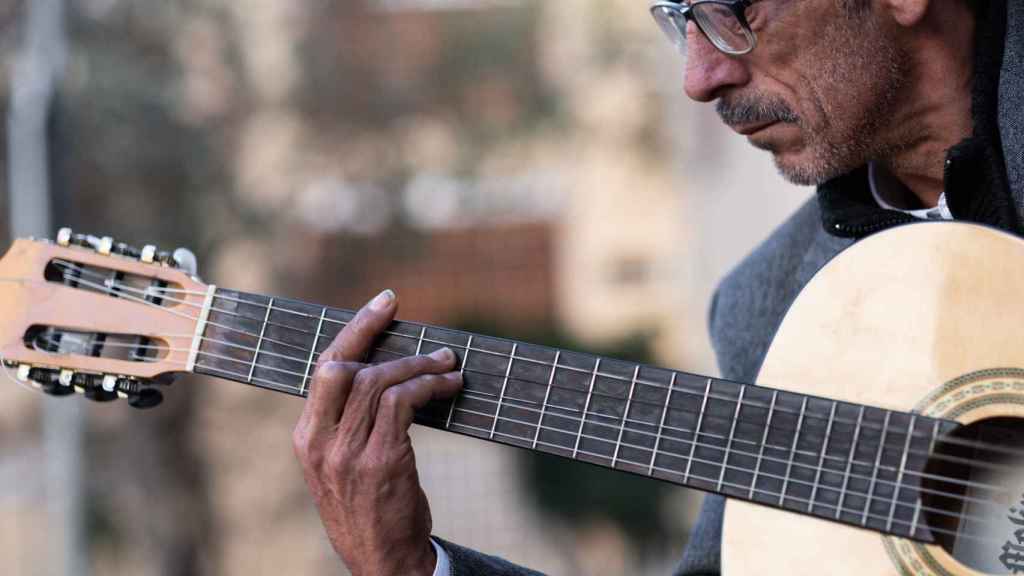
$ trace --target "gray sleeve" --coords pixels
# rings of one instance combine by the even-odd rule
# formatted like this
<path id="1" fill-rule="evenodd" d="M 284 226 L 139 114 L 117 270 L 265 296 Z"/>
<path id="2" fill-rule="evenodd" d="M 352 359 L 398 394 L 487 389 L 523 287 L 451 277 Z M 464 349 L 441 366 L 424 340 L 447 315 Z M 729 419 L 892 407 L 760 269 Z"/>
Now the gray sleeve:
<path id="1" fill-rule="evenodd" d="M 686 548 L 682 561 L 676 571 L 676 576 L 718 576 L 721 571 L 721 543 L 725 501 L 723 497 L 715 495 L 706 495 L 697 522 L 694 527 Z"/>
<path id="2" fill-rule="evenodd" d="M 433 536 L 436 541 L 442 546 L 449 556 L 451 567 L 451 576 L 545 576 L 541 573 L 524 568 L 497 557 L 486 555 L 477 551 L 454 544 Z"/>

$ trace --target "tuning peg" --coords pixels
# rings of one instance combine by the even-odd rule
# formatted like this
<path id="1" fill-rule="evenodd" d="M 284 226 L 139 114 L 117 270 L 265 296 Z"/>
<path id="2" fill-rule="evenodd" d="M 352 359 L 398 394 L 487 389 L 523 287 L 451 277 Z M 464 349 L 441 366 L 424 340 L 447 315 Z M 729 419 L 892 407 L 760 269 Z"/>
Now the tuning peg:
<path id="1" fill-rule="evenodd" d="M 58 245 L 66 247 L 70 245 L 72 240 L 73 235 L 72 228 L 64 227 L 59 230 L 57 234 L 56 240 Z"/>
<path id="2" fill-rule="evenodd" d="M 197 274 L 198 266 L 197 259 L 193 252 L 185 248 L 177 248 L 173 253 L 172 258 L 177 268 L 188 273 L 189 275 L 194 276 Z"/>
<path id="3" fill-rule="evenodd" d="M 97 247 L 96 248 L 97 253 L 104 255 L 110 255 L 112 251 L 114 245 L 114 241 L 112 237 L 107 236 L 100 239 Z"/>
<path id="4" fill-rule="evenodd" d="M 138 409 L 149 409 L 157 406 L 163 402 L 163 395 L 160 391 L 153 388 L 142 388 L 136 395 L 129 400 L 129 405 Z"/>

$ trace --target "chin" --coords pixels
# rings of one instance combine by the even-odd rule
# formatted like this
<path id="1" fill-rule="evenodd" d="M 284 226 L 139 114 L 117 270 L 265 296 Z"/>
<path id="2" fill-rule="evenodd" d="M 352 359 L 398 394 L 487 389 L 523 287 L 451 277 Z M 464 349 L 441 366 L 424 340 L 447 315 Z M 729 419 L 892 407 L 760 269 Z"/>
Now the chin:
<path id="1" fill-rule="evenodd" d="M 781 176 L 792 184 L 800 186 L 818 186 L 841 174 L 826 163 L 805 158 L 793 158 L 784 154 L 773 152 L 774 163 Z"/>

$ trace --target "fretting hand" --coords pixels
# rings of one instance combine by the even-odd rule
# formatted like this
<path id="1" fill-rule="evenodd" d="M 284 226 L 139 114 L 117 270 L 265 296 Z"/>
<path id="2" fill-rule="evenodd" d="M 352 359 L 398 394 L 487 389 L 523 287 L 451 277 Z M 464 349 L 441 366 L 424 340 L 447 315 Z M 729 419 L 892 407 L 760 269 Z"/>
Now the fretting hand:
<path id="1" fill-rule="evenodd" d="M 433 399 L 452 397 L 462 386 L 461 374 L 453 371 L 457 360 L 449 348 L 424 356 L 413 356 L 377 365 L 359 363 L 396 314 L 396 296 L 387 290 L 362 309 L 321 355 L 306 405 L 293 433 L 294 447 L 331 543 L 355 576 L 430 575 L 434 571 L 435 554 L 430 542 L 431 518 L 428 502 L 419 482 L 414 453 L 408 433 L 416 411 Z"/>

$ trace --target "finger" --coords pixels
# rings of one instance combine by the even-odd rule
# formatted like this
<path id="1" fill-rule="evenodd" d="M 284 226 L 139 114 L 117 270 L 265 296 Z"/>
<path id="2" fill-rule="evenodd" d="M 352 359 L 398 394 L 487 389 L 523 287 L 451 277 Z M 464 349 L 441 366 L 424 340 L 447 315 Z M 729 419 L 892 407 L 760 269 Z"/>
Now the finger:
<path id="1" fill-rule="evenodd" d="M 440 375 L 422 375 L 385 390 L 381 397 L 377 420 L 374 424 L 367 447 L 386 449 L 402 442 L 408 437 L 408 431 L 414 420 L 416 411 L 424 407 L 433 400 L 451 398 L 463 388 L 463 375 L 457 371 Z"/>
<path id="2" fill-rule="evenodd" d="M 393 320 L 397 309 L 397 298 L 394 292 L 390 290 L 386 290 L 377 296 L 360 310 L 356 314 L 339 333 L 320 357 L 333 361 L 362 361 L 365 357 L 375 339 L 382 333 Z"/>
<path id="3" fill-rule="evenodd" d="M 339 422 L 352 387 L 353 380 L 358 371 L 364 368 L 363 364 L 348 362 L 328 362 L 319 364 L 314 374 L 308 398 L 305 404 L 300 421 L 310 430 L 320 430 L 334 428 Z"/>
<path id="4" fill-rule="evenodd" d="M 339 428 L 341 435 L 354 443 L 365 443 L 376 420 L 379 400 L 386 389 L 422 375 L 447 373 L 452 370 L 456 362 L 455 354 L 449 348 L 444 348 L 427 355 L 412 356 L 366 368 L 356 375 L 350 396 L 349 407 L 341 417 Z"/>

